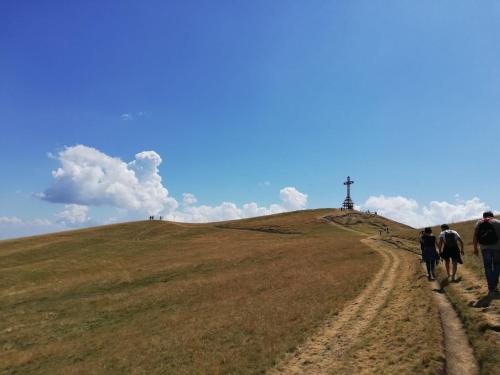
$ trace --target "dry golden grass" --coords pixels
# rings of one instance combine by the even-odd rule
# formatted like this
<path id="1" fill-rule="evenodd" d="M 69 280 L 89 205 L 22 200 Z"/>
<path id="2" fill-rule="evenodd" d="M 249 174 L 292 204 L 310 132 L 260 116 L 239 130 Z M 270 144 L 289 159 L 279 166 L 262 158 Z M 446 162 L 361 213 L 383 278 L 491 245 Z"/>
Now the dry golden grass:
<path id="1" fill-rule="evenodd" d="M 193 225 L 158 222 L 137 222 L 36 237 L 0 242 L 0 349 L 0 373 L 86 374 L 91 373 L 165 373 L 188 374 L 217 373 L 225 374 L 258 373 L 272 366 L 279 357 L 303 341 L 328 314 L 334 314 L 349 300 L 360 292 L 380 265 L 380 258 L 360 241 L 362 236 L 331 225 L 317 217 L 340 213 L 332 210 L 314 210 L 219 224 Z"/>
<path id="2" fill-rule="evenodd" d="M 399 270 L 397 279 L 398 287 L 393 289 L 390 296 L 362 340 L 351 349 L 342 365 L 334 374 L 427 374 L 431 375 L 444 373 L 445 363 L 444 351 L 442 346 L 443 334 L 438 309 L 432 298 L 426 278 L 422 273 L 422 269 L 415 257 L 409 253 L 399 252 L 402 264 Z"/>

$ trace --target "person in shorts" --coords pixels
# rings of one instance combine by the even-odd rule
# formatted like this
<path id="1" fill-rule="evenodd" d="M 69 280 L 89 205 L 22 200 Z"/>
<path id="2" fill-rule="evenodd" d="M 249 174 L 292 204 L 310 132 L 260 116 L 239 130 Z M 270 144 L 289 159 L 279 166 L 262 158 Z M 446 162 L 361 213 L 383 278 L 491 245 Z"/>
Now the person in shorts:
<path id="1" fill-rule="evenodd" d="M 455 231 L 450 229 L 447 224 L 443 224 L 441 227 L 442 232 L 440 233 L 439 238 L 438 248 L 440 253 L 441 258 L 444 260 L 447 273 L 447 277 L 450 278 L 450 259 L 452 263 L 452 269 L 451 280 L 452 282 L 456 281 L 456 275 L 458 267 L 458 263 L 462 264 L 461 255 L 464 255 L 464 244 L 459 234 Z"/>

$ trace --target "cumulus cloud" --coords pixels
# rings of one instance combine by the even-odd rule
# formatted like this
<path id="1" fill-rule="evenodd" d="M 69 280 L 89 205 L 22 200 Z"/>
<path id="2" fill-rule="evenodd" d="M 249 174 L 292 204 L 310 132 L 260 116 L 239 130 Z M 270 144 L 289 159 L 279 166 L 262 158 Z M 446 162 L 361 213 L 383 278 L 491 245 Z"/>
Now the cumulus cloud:
<path id="1" fill-rule="evenodd" d="M 186 222 L 192 222 L 197 223 L 213 221 L 230 220 L 242 218 L 241 209 L 237 207 L 237 205 L 231 202 L 224 202 L 217 206 L 209 206 L 205 205 L 195 206 L 187 206 L 181 211 L 175 211 L 169 215 L 167 215 L 167 219 L 175 221 Z"/>
<path id="2" fill-rule="evenodd" d="M 94 148 L 81 145 L 67 147 L 57 155 L 57 159 L 62 165 L 52 172 L 53 180 L 52 186 L 38 196 L 47 201 L 58 203 L 74 204 L 86 206 L 99 206 L 106 205 L 131 211 L 153 215 L 174 210 L 178 205 L 177 201 L 169 196 L 167 189 L 163 186 L 161 177 L 158 172 L 158 167 L 162 161 L 159 155 L 153 151 L 146 151 L 138 153 L 132 162 L 126 163 L 120 159 L 109 156 Z"/>
<path id="3" fill-rule="evenodd" d="M 302 209 L 306 207 L 308 198 L 307 194 L 299 192 L 296 188 L 292 187 L 286 187 L 280 190 L 280 198 L 283 202 L 283 206 L 288 210 L 298 210 Z"/>
<path id="4" fill-rule="evenodd" d="M 122 119 L 120 120 L 127 121 L 131 121 L 133 119 L 133 115 L 129 113 L 124 113 L 122 114 L 121 114 L 120 118 Z"/>
<path id="5" fill-rule="evenodd" d="M 86 224 L 91 220 L 88 216 L 89 207 L 81 205 L 75 204 L 67 204 L 62 212 L 56 214 L 57 222 L 63 225 L 68 226 L 80 226 Z"/>
<path id="6" fill-rule="evenodd" d="M 197 203 L 197 199 L 194 194 L 188 193 L 183 193 L 183 202 L 184 206 L 189 206 L 194 204 Z"/>
<path id="7" fill-rule="evenodd" d="M 424 217 L 432 218 L 436 223 L 449 222 L 458 222 L 481 217 L 483 212 L 490 209 L 490 207 L 475 196 L 474 198 L 465 201 L 459 200 L 454 204 L 443 201 L 439 202 L 435 201 L 430 202 L 428 206 L 423 207 L 423 211 Z"/>
<path id="8" fill-rule="evenodd" d="M 279 204 L 272 204 L 268 207 L 260 207 L 254 202 L 250 202 L 252 203 L 247 203 L 242 206 L 243 217 L 249 217 L 262 216 L 280 213 L 288 211 L 285 207 Z"/>
<path id="9" fill-rule="evenodd" d="M 476 197 L 469 200 L 461 200 L 457 198 L 453 204 L 445 201 L 433 201 L 421 207 L 416 200 L 400 196 L 387 197 L 383 195 L 369 197 L 362 208 L 376 211 L 382 215 L 392 219 L 409 225 L 415 227 L 420 227 L 469 220 L 481 217 L 482 213 L 490 208 L 489 206 Z"/>
<path id="10" fill-rule="evenodd" d="M 233 220 L 280 213 L 292 210 L 298 210 L 306 208 L 307 204 L 307 194 L 302 193 L 294 187 L 286 187 L 280 190 L 280 194 L 281 204 L 272 204 L 267 207 L 261 206 L 254 202 L 246 203 L 240 207 L 234 203 L 230 202 L 224 202 L 216 206 L 201 205 L 197 206 L 191 205 L 187 205 L 181 210 L 177 210 L 172 212 L 165 217 L 170 220 L 185 222 L 209 222 L 216 221 Z M 188 197 L 196 199 L 191 193 Z"/>
<path id="11" fill-rule="evenodd" d="M 181 208 L 162 183 L 158 168 L 162 161 L 160 155 L 153 151 L 144 151 L 136 154 L 134 160 L 127 163 L 118 158 L 109 156 L 97 149 L 81 145 L 66 148 L 53 157 L 61 164 L 52 174 L 53 181 L 51 186 L 42 193 L 35 194 L 38 198 L 51 202 L 65 204 L 64 210 L 56 215 L 56 223 L 65 226 L 82 226 L 91 223 L 88 216 L 89 206 L 108 206 L 116 208 L 118 215 L 124 218 L 136 218 L 151 215 L 160 215 L 169 220 L 188 222 L 205 222 L 238 219 L 304 209 L 307 205 L 308 196 L 291 186 L 285 187 L 279 191 L 280 202 L 261 207 L 253 201 L 239 206 L 232 202 L 227 201 L 215 206 L 197 205 L 198 201 L 193 193 L 183 193 Z"/>

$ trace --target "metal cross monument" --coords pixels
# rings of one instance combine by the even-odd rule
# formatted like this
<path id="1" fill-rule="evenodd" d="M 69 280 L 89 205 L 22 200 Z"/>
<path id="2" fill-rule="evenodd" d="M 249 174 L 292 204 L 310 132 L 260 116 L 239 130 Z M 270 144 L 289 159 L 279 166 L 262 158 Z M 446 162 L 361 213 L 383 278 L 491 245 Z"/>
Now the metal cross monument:
<path id="1" fill-rule="evenodd" d="M 355 182 L 350 179 L 350 176 L 348 176 L 346 181 L 343 184 L 347 186 L 347 195 L 342 205 L 342 209 L 345 210 L 353 210 L 354 208 L 354 203 L 351 198 L 350 193 L 350 185 L 351 185 Z"/>

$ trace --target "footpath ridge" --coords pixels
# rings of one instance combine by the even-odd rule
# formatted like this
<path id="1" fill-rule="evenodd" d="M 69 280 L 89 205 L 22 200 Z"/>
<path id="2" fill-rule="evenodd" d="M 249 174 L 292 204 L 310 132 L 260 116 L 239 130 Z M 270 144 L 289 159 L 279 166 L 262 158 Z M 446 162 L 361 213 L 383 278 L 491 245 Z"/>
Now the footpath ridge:
<path id="1" fill-rule="evenodd" d="M 479 367 L 465 330 L 451 303 L 447 298 L 438 282 L 429 283 L 429 288 L 422 288 L 425 284 L 422 280 L 422 273 L 417 265 L 419 260 L 408 241 L 400 239 L 382 238 L 375 236 L 370 237 L 365 233 L 339 223 L 332 222 L 330 224 L 366 237 L 360 240 L 381 255 L 383 262 L 381 268 L 366 288 L 337 315 L 326 319 L 318 330 L 312 335 L 294 352 L 287 355 L 284 359 L 268 372 L 269 375 L 284 374 L 347 374 L 352 373 L 371 374 L 379 366 L 383 367 L 379 362 L 388 361 L 391 365 L 391 359 L 382 359 L 386 354 L 387 349 L 398 351 L 398 348 L 386 348 L 387 343 L 394 341 L 394 337 L 390 337 L 390 321 L 397 325 L 399 320 L 411 320 L 411 312 L 407 306 L 415 303 L 416 292 L 425 293 L 433 300 L 438 311 L 441 324 L 442 358 L 442 373 L 454 375 L 479 375 Z M 385 368 L 386 373 L 396 373 L 395 366 L 393 371 Z M 490 322 L 492 326 L 496 326 L 497 322 L 491 318 Z M 415 287 L 415 278 L 420 279 L 420 284 Z M 471 288 L 467 293 L 475 293 L 477 289 Z"/>

